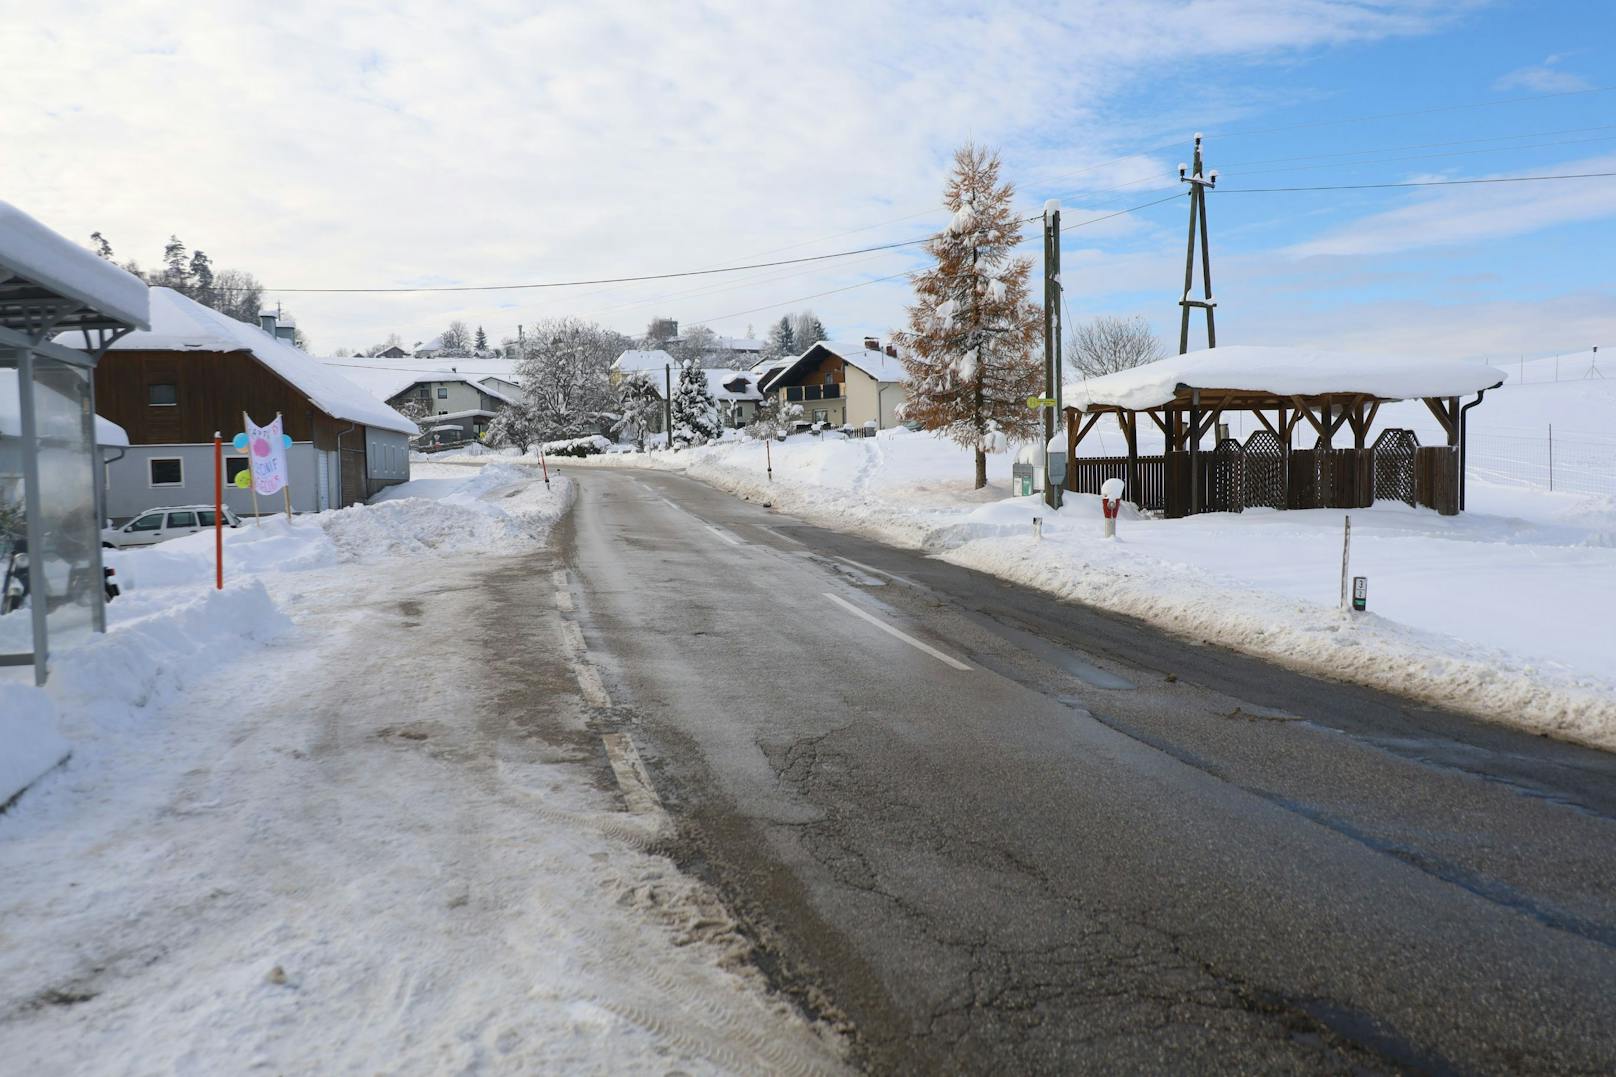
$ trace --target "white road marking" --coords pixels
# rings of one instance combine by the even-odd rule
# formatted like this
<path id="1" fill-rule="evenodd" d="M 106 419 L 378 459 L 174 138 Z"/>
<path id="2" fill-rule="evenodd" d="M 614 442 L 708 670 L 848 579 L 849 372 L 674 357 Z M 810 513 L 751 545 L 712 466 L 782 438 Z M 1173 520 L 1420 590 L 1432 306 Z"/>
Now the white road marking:
<path id="1" fill-rule="evenodd" d="M 670 825 L 662 803 L 630 737 L 624 733 L 609 733 L 602 737 L 611 766 L 623 792 L 626 805 L 632 813 L 652 816 L 660 825 Z"/>
<path id="2" fill-rule="evenodd" d="M 727 532 L 707 524 L 703 523 L 702 526 L 721 539 L 732 545 L 741 545 L 741 540 Z"/>
<path id="3" fill-rule="evenodd" d="M 955 669 L 969 672 L 972 667 L 891 626 L 875 616 L 834 594 L 826 592 L 824 596 L 853 614 L 865 620 L 891 635 L 934 657 Z"/>
<path id="4" fill-rule="evenodd" d="M 561 632 L 569 660 L 581 660 L 586 653 L 587 649 L 580 629 L 575 622 L 563 620 L 561 624 Z"/>
<path id="5" fill-rule="evenodd" d="M 761 530 L 777 538 L 789 543 L 799 546 L 804 546 L 805 544 L 798 540 L 782 533 L 770 527 L 763 525 L 755 525 Z"/>
<path id="6" fill-rule="evenodd" d="M 570 591 L 566 590 L 558 590 L 556 593 L 556 599 L 557 607 L 564 612 L 573 612 L 575 608 Z"/>
<path id="7" fill-rule="evenodd" d="M 569 585 L 569 578 L 566 570 L 556 570 L 552 572 L 553 585 L 559 589 L 566 589 Z"/>
<path id="8" fill-rule="evenodd" d="M 592 706 L 600 708 L 610 708 L 611 702 L 597 669 L 586 661 L 580 660 L 574 664 L 575 677 L 585 702 Z"/>

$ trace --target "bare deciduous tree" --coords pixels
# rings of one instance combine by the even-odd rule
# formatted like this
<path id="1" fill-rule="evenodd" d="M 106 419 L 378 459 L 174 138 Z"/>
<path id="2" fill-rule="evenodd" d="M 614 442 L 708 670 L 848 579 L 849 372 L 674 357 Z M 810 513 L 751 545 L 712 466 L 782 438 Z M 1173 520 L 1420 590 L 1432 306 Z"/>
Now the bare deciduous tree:
<path id="1" fill-rule="evenodd" d="M 1076 326 L 1071 332 L 1066 345 L 1066 361 L 1073 372 L 1080 376 L 1093 377 L 1140 366 L 1163 358 L 1164 350 L 1143 316 L 1127 318 L 1113 315 L 1101 315 Z"/>

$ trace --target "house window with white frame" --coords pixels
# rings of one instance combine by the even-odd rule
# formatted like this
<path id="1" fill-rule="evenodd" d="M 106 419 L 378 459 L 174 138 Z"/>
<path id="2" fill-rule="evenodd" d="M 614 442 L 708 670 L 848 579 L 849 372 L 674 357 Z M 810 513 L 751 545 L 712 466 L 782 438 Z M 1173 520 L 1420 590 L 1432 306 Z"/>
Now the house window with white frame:
<path id="1" fill-rule="evenodd" d="M 183 459 L 176 457 L 153 457 L 148 460 L 149 482 L 150 487 L 171 487 L 184 485 L 183 470 Z"/>

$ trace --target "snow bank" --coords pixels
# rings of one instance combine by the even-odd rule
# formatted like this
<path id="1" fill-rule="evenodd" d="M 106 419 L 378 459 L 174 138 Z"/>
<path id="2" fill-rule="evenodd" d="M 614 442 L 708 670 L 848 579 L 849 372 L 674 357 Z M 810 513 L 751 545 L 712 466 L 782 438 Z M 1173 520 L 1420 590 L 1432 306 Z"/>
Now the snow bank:
<path id="1" fill-rule="evenodd" d="M 387 489 L 379 503 L 292 518 L 270 517 L 225 532 L 225 590 L 214 590 L 214 535 L 207 532 L 142 549 L 105 552 L 125 590 L 108 608 L 109 633 L 53 654 L 51 679 L 43 691 L 31 685 L 31 669 L 0 670 L 0 803 L 4 803 L 66 756 L 69 743 L 80 751 L 141 723 L 149 712 L 177 698 L 188 681 L 230 662 L 250 660 L 253 650 L 292 629 L 286 602 L 275 595 L 297 591 L 299 573 L 359 563 L 383 565 L 396 558 L 509 550 L 542 541 L 570 503 L 571 483 L 557 475 L 547 488 L 532 468 L 502 460 L 476 470 L 429 465 L 416 471 L 423 479 Z"/>
<path id="2" fill-rule="evenodd" d="M 5 704 L 0 709 L 0 808 L 4 807 L 39 777 L 66 759 L 72 749 L 69 742 L 58 733 L 54 703 L 44 692 L 29 685 L 20 685 L 15 692 L 0 695 Z"/>
<path id="3" fill-rule="evenodd" d="M 1126 507 L 1114 541 L 1105 541 L 1098 497 L 1069 494 L 1065 509 L 1051 517 L 1039 499 L 1007 497 L 1012 453 L 989 456 L 989 487 L 973 491 L 968 453 L 929 435 L 895 429 L 868 440 L 795 437 L 773 447 L 774 482 L 768 481 L 762 443 L 731 443 L 671 453 L 612 455 L 587 461 L 588 466 L 646 466 L 677 471 L 818 523 L 869 535 L 1090 605 L 1147 620 L 1188 639 L 1214 641 L 1313 675 L 1355 681 L 1496 721 L 1616 750 L 1616 683 L 1609 670 L 1608 611 L 1616 602 L 1616 500 L 1543 493 L 1533 496 L 1471 480 L 1472 511 L 1452 519 L 1397 504 L 1353 511 L 1353 573 L 1370 577 L 1369 614 L 1345 615 L 1337 608 L 1343 515 L 1340 510 L 1212 514 L 1172 521 L 1143 518 Z M 1044 516 L 1043 542 L 1031 539 L 1031 516 Z"/>

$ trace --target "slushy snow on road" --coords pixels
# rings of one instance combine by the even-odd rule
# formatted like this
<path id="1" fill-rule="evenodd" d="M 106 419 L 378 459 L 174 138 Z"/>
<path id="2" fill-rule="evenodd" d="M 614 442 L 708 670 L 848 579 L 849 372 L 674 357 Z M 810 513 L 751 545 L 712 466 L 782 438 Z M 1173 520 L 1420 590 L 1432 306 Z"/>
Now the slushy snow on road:
<path id="1" fill-rule="evenodd" d="M 213 592 L 211 533 L 116 557 L 130 592 L 112 604 L 109 634 L 58 656 L 46 691 L 18 678 L 0 681 L 0 712 L 30 720 L 73 753 L 36 783 L 0 819 L 0 1055 L 7 1071 L 40 1073 L 231 1072 L 829 1072 L 841 1068 L 838 1040 L 771 996 L 748 960 L 749 947 L 712 894 L 653 851 L 666 821 L 627 811 L 561 645 L 563 602 L 532 602 L 529 580 L 547 597 L 564 588 L 564 568 L 545 541 L 570 500 L 568 481 L 498 459 L 481 469 L 417 463 L 417 479 L 372 505 L 243 527 L 227 536 L 227 589 Z"/>

